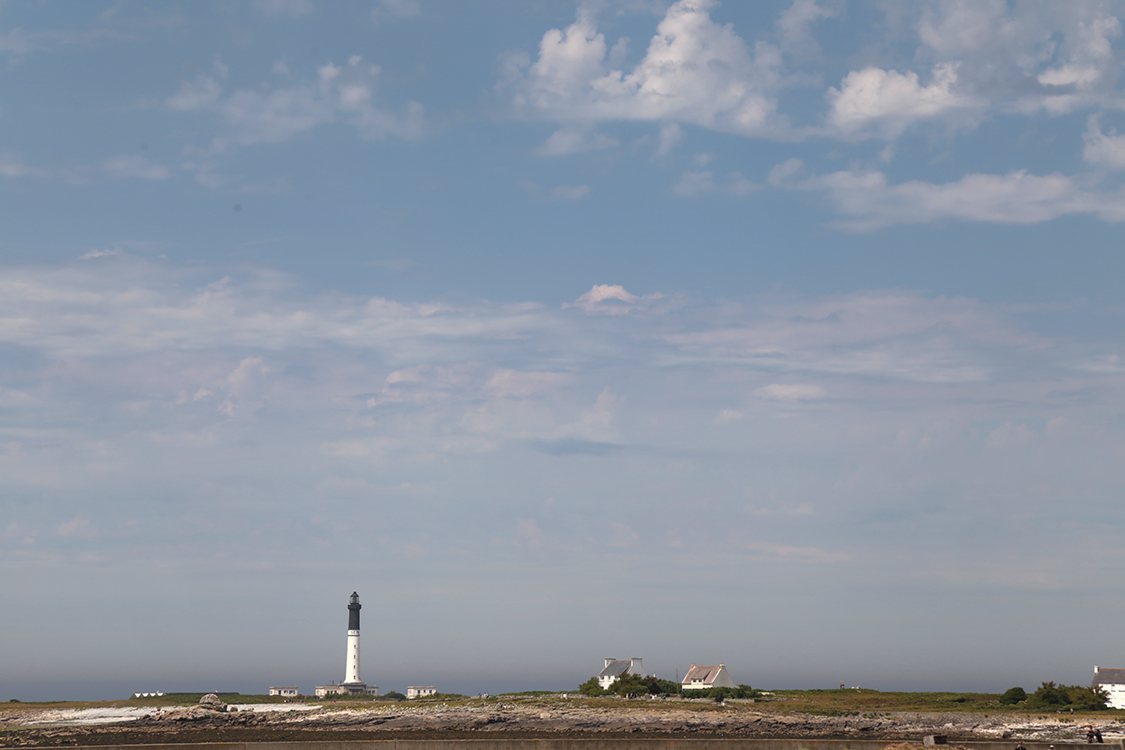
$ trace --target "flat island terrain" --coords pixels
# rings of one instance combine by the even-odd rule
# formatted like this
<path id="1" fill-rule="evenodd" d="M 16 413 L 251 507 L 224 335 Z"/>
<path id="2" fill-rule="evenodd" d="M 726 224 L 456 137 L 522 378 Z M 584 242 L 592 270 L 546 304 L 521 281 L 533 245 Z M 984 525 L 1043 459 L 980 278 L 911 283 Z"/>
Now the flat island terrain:
<path id="1" fill-rule="evenodd" d="M 0 747 L 30 747 L 217 742 L 324 741 L 395 739 L 688 738 L 864 739 L 919 744 L 926 735 L 944 735 L 949 743 L 983 741 L 1043 743 L 1084 743 L 1088 726 L 1098 727 L 1106 742 L 1121 748 L 1125 732 L 1125 711 L 1057 712 L 1001 705 L 996 696 L 940 693 L 884 693 L 872 690 L 830 690 L 822 691 L 776 691 L 763 700 L 728 700 L 725 705 L 707 700 L 589 697 L 573 694 L 514 695 L 401 701 L 340 699 L 285 702 L 258 696 L 222 696 L 223 701 L 206 705 L 181 697 L 81 703 L 0 703 Z"/>

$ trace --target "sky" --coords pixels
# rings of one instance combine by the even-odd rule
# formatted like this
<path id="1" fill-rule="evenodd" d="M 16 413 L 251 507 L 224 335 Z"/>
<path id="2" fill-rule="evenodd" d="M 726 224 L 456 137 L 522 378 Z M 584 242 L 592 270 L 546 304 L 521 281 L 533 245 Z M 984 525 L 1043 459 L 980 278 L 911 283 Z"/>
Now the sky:
<path id="1" fill-rule="evenodd" d="M 1125 2 L 982 0 L 689 0 L 17 2 L 0 2 L 0 700 L 112 699 L 142 690 L 264 692 L 269 685 L 312 687 L 344 679 L 347 597 L 357 590 L 363 604 L 362 678 L 384 691 L 422 684 L 457 693 L 574 688 L 612 658 L 638 657 L 661 678 L 682 677 L 690 664 L 726 664 L 735 681 L 756 687 L 966 691 L 1090 683 L 1093 666 L 1124 667 L 1125 455 L 1123 232 L 1125 228 Z"/>

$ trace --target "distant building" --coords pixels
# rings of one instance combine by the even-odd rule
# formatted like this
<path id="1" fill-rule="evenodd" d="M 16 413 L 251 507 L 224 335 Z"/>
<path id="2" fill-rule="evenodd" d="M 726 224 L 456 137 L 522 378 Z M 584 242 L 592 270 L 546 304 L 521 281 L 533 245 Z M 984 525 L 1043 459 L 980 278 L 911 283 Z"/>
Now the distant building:
<path id="1" fill-rule="evenodd" d="M 269 689 L 269 696 L 295 697 L 299 695 L 298 687 L 295 686 L 277 687 L 270 686 Z"/>
<path id="2" fill-rule="evenodd" d="M 612 684 L 620 679 L 624 674 L 632 674 L 642 676 L 646 676 L 644 672 L 641 658 L 622 659 L 606 658 L 604 662 L 604 668 L 597 676 L 599 686 L 606 691 Z"/>
<path id="3" fill-rule="evenodd" d="M 686 690 L 705 689 L 716 687 L 726 687 L 733 688 L 738 687 L 725 668 L 725 665 L 703 666 L 692 664 L 682 681 L 682 689 Z"/>
<path id="4" fill-rule="evenodd" d="M 1108 696 L 1108 708 L 1125 709 L 1125 668 L 1102 668 L 1094 666 L 1094 676 L 1091 686 L 1093 688 L 1101 688 Z"/>
<path id="5" fill-rule="evenodd" d="M 157 697 L 161 697 L 166 694 L 163 692 L 134 692 L 131 697 L 134 699 L 141 698 Z"/>
<path id="6" fill-rule="evenodd" d="M 412 699 L 420 697 L 425 697 L 434 695 L 438 692 L 435 686 L 407 686 L 406 699 Z"/>

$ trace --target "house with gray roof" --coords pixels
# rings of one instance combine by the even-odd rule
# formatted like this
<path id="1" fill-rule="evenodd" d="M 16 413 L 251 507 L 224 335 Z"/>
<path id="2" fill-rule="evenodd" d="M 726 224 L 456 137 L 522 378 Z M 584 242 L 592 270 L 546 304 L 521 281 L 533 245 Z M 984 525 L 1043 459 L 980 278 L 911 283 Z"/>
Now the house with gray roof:
<path id="1" fill-rule="evenodd" d="M 1109 708 L 1125 709 L 1125 668 L 1102 668 L 1094 666 L 1094 676 L 1091 686 L 1093 688 L 1101 688 L 1108 696 L 1107 704 Z"/>
<path id="2" fill-rule="evenodd" d="M 597 676 L 599 686 L 606 691 L 612 684 L 620 679 L 624 674 L 633 674 L 641 676 L 646 676 L 644 672 L 641 658 L 620 659 L 606 658 L 604 662 L 604 668 Z"/>
<path id="3" fill-rule="evenodd" d="M 723 664 L 710 666 L 692 664 L 682 681 L 682 690 L 689 690 L 706 689 L 716 687 L 725 687 L 734 688 L 738 686 L 733 680 Z"/>

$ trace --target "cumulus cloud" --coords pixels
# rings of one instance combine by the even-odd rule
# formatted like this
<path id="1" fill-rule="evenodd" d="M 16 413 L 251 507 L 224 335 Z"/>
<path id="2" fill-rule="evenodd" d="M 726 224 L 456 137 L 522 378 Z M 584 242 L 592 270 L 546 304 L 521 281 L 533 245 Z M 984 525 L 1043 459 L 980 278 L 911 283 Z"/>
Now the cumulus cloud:
<path id="1" fill-rule="evenodd" d="M 642 296 L 633 295 L 625 290 L 623 286 L 602 284 L 593 286 L 591 290 L 578 297 L 574 303 L 563 304 L 564 309 L 570 307 L 576 307 L 588 313 L 595 313 L 617 315 L 623 315 L 642 307 L 648 302 L 663 297 L 660 293 Z"/>
<path id="2" fill-rule="evenodd" d="M 425 129 L 424 107 L 416 102 L 409 102 L 401 113 L 377 106 L 374 101 L 380 70 L 378 66 L 365 63 L 360 56 L 354 56 L 342 67 L 329 62 L 317 69 L 316 79 L 289 86 L 271 86 L 267 84 L 255 88 L 227 91 L 213 75 L 203 74 L 185 84 L 164 102 L 169 110 L 181 112 L 207 112 L 217 115 L 226 126 L 226 131 L 211 141 L 211 151 L 222 152 L 234 147 L 268 143 L 282 143 L 328 123 L 341 122 L 350 125 L 366 140 L 377 140 L 390 136 L 408 139 L 420 137 Z"/>
<path id="3" fill-rule="evenodd" d="M 780 83 L 780 50 L 765 42 L 756 43 L 752 51 L 730 24 L 722 25 L 712 20 L 709 12 L 718 5 L 712 0 L 680 0 L 668 8 L 640 63 L 630 70 L 612 68 L 613 56 L 589 9 L 580 8 L 576 21 L 565 29 L 553 29 L 544 34 L 535 61 L 514 57 L 508 61 L 509 76 L 497 87 L 511 98 L 514 109 L 523 116 L 573 123 L 591 124 L 611 120 L 632 120 L 694 124 L 705 128 L 748 135 L 760 135 L 775 130 L 776 90 Z"/>
<path id="4" fill-rule="evenodd" d="M 923 86 L 917 74 L 911 71 L 904 73 L 872 67 L 849 73 L 843 80 L 839 89 L 830 88 L 827 96 L 831 106 L 829 122 L 846 135 L 869 131 L 894 139 L 914 122 L 941 116 L 947 118 L 953 113 L 979 108 L 981 103 L 956 91 L 958 77 L 956 64 L 946 63 L 934 67 L 929 85 Z"/>
<path id="5" fill-rule="evenodd" d="M 936 57 L 939 63 L 959 63 L 960 84 L 977 96 L 986 98 L 994 111 L 1014 110 L 1065 113 L 1082 106 L 1119 100 L 1115 85 L 1121 67 L 1111 43 L 1122 33 L 1117 17 L 1107 14 L 1105 6 L 1094 3 L 1064 3 L 1043 5 L 1032 3 L 1007 3 L 1002 0 L 940 0 L 924 5 L 917 27 L 921 55 Z"/>

